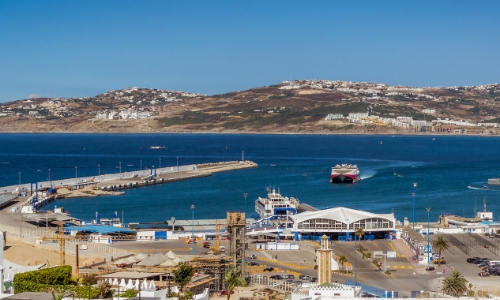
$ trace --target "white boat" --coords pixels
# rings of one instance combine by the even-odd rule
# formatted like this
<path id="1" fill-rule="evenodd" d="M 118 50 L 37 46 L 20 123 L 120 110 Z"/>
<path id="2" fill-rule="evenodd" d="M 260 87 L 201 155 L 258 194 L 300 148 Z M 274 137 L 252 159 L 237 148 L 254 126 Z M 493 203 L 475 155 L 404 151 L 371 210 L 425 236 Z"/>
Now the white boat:
<path id="1" fill-rule="evenodd" d="M 255 210 L 261 218 L 275 217 L 282 217 L 290 215 L 296 214 L 299 206 L 299 200 L 293 197 L 284 197 L 280 194 L 279 189 L 277 193 L 274 187 L 271 191 L 268 187 L 268 194 L 266 198 L 259 197 L 255 202 Z"/>
<path id="2" fill-rule="evenodd" d="M 355 183 L 361 180 L 360 173 L 358 168 L 357 165 L 345 164 L 340 164 L 342 165 L 337 165 L 334 167 L 332 167 L 331 175 L 330 180 L 331 183 Z M 396 172 L 395 175 L 397 174 Z"/>
<path id="3" fill-rule="evenodd" d="M 500 185 L 500 178 L 491 178 L 493 179 L 488 179 L 488 185 Z"/>

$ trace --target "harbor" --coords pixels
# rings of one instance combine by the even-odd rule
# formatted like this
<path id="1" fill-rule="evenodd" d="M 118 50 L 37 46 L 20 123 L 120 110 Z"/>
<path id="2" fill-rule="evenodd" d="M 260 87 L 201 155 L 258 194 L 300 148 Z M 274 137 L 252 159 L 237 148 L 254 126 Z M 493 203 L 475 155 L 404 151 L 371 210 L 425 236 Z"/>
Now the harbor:
<path id="1" fill-rule="evenodd" d="M 4 195 L 0 199 L 0 206 L 6 206 L 15 201 L 19 201 L 20 205 L 17 208 L 20 213 L 24 206 L 31 206 L 32 208 L 24 208 L 24 213 L 31 213 L 42 208 L 56 199 L 88 197 L 92 197 L 104 195 L 120 195 L 124 193 L 124 190 L 199 178 L 211 176 L 216 173 L 259 167 L 256 163 L 247 160 L 245 161 L 233 161 L 203 164 L 198 164 L 159 168 L 155 168 L 123 172 L 112 174 L 106 174 L 89 177 L 77 177 L 68 179 L 40 182 L 10 186 L 0 188 Z"/>

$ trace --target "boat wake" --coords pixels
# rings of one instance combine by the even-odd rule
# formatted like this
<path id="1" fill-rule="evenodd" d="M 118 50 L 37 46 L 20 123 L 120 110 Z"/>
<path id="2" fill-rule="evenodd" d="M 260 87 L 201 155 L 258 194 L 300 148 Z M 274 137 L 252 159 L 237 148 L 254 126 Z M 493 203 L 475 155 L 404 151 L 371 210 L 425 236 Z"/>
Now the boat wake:
<path id="1" fill-rule="evenodd" d="M 378 173 L 375 171 L 365 171 L 361 174 L 364 174 L 361 176 L 361 180 L 367 179 L 372 177 Z"/>
<path id="2" fill-rule="evenodd" d="M 477 190 L 482 190 L 493 191 L 500 192 L 500 190 L 498 189 L 491 189 L 487 186 L 485 185 L 484 187 L 480 187 L 468 186 L 468 189 Z"/>

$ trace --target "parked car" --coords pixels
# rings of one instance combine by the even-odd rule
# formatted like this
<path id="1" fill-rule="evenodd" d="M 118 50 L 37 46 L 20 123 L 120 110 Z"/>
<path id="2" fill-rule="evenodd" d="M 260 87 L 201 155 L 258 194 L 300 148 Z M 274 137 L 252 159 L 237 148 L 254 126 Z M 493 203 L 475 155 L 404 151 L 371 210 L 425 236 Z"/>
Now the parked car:
<path id="1" fill-rule="evenodd" d="M 256 262 L 250 262 L 249 261 L 248 266 L 260 266 L 260 264 Z"/>
<path id="2" fill-rule="evenodd" d="M 428 271 L 435 271 L 435 267 L 433 266 L 428 266 L 428 268 L 427 266 L 425 270 Z"/>
<path id="3" fill-rule="evenodd" d="M 287 279 L 295 279 L 295 276 L 291 274 L 285 274 L 280 276 L 282 276 L 282 278 Z"/>
<path id="4" fill-rule="evenodd" d="M 489 266 L 489 262 L 483 261 L 479 263 L 476 265 L 476 266 L 481 268 L 485 266 Z"/>
<path id="5" fill-rule="evenodd" d="M 308 275 L 301 275 L 300 274 L 299 279 L 306 280 L 310 280 L 312 277 Z"/>
<path id="6" fill-rule="evenodd" d="M 482 271 L 484 272 L 480 272 L 477 274 L 481 277 L 487 277 L 491 275 L 487 272 Z"/>
<path id="7" fill-rule="evenodd" d="M 280 275 L 273 275 L 269 277 L 270 279 L 281 280 L 284 278 Z"/>
<path id="8" fill-rule="evenodd" d="M 252 254 L 247 257 L 250 259 L 255 259 L 258 257 L 254 254 Z"/>
<path id="9" fill-rule="evenodd" d="M 478 259 L 479 261 L 480 257 L 473 257 L 471 258 L 467 258 L 467 262 L 470 263 L 475 263 Z"/>
<path id="10" fill-rule="evenodd" d="M 310 282 L 317 282 L 317 278 L 316 277 L 312 277 L 310 280 Z"/>
<path id="11" fill-rule="evenodd" d="M 274 270 L 274 268 L 272 267 L 267 267 L 263 269 L 263 272 L 273 272 Z"/>

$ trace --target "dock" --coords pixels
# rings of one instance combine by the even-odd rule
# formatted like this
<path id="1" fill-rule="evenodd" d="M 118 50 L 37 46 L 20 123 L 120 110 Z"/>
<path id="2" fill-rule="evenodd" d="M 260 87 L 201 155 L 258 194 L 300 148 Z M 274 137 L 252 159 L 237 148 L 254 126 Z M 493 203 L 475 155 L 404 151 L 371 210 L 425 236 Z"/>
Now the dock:
<path id="1" fill-rule="evenodd" d="M 174 182 L 211 176 L 216 173 L 253 168 L 259 167 L 255 162 L 247 161 L 234 161 L 169 167 L 154 169 L 132 171 L 112 174 L 107 174 L 88 177 L 73 178 L 61 180 L 53 180 L 49 182 L 38 182 L 39 199 L 34 208 L 39 209 L 55 199 L 82 197 L 90 197 L 102 195 L 113 195 L 122 194 L 126 189 L 142 187 Z M 28 200 L 31 192 L 35 193 L 33 184 L 22 184 L 13 186 L 1 187 L 0 192 L 10 196 L 14 193 L 25 193 L 27 197 L 22 197 L 21 202 Z M 40 190 L 45 191 L 49 188 L 58 190 L 56 195 L 43 192 L 40 195 Z M 13 200 L 9 198 L 9 203 Z"/>
<path id="2" fill-rule="evenodd" d="M 306 203 L 300 203 L 298 209 L 298 213 L 307 212 L 319 211 L 319 209 L 310 205 Z"/>

